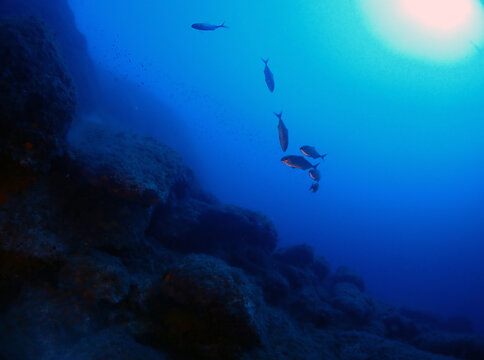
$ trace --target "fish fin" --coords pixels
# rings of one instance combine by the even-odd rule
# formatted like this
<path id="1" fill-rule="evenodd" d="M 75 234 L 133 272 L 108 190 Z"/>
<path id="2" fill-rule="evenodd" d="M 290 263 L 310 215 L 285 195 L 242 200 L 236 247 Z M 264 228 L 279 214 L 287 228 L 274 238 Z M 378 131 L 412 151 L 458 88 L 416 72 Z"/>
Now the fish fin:
<path id="1" fill-rule="evenodd" d="M 222 23 L 222 24 L 217 27 L 222 28 L 227 28 L 229 27 L 225 25 L 225 22 Z"/>
<path id="2" fill-rule="evenodd" d="M 274 115 L 277 117 L 281 120 L 282 120 L 282 111 L 279 113 L 274 112 Z"/>
<path id="3" fill-rule="evenodd" d="M 262 58 L 261 59 L 265 64 L 266 66 L 268 64 L 269 58 L 266 59 Z"/>

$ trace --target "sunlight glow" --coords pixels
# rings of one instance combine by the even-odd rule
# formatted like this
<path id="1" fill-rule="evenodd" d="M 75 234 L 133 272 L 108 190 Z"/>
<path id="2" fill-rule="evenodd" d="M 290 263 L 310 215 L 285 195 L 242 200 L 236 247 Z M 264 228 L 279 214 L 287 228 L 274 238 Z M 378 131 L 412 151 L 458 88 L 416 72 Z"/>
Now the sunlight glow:
<path id="1" fill-rule="evenodd" d="M 359 0 L 360 5 L 371 29 L 390 46 L 397 51 L 410 55 L 435 61 L 453 62 L 479 52 L 475 47 L 484 42 L 484 13 L 483 8 L 479 0 Z"/>

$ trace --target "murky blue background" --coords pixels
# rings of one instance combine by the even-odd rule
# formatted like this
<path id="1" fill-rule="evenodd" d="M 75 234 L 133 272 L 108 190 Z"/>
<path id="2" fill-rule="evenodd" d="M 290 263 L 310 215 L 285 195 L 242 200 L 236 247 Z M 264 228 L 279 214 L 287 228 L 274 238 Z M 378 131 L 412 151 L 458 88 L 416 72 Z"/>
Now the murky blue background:
<path id="1" fill-rule="evenodd" d="M 484 243 L 484 184 L 484 57 L 475 52 L 459 63 L 449 64 L 432 63 L 408 57 L 389 49 L 370 32 L 355 1 L 279 1 L 165 0 L 111 1 L 71 0 L 79 27 L 87 37 L 91 53 L 107 79 L 111 79 L 114 104 L 116 99 L 116 82 L 132 81 L 139 88 L 128 105 L 130 110 L 118 117 L 97 113 L 91 116 L 147 133 L 175 147 L 196 172 L 203 185 L 224 201 L 258 210 L 270 216 L 280 233 L 282 245 L 304 242 L 311 244 L 335 266 L 344 264 L 352 266 L 365 277 L 369 293 L 383 300 L 447 315 L 468 315 L 484 330 Z M 281 111 L 289 133 L 288 154 L 297 154 L 301 145 L 313 145 L 329 156 L 320 166 L 322 178 L 319 194 L 310 194 L 310 177 L 301 171 L 287 168 L 279 161 L 283 154 L 278 143 L 276 111 Z M 265 85 L 261 57 L 268 58 L 277 84 L 273 95 Z M 189 26 L 196 21 L 220 24 L 223 20 L 231 28 L 199 33 Z M 159 102 L 148 102 L 142 95 L 152 93 Z"/>

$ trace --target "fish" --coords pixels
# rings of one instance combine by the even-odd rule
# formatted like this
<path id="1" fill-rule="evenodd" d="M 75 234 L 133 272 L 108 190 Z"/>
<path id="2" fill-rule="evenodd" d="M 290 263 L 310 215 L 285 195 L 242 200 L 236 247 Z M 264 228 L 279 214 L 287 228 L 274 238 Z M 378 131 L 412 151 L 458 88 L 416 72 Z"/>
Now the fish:
<path id="1" fill-rule="evenodd" d="M 266 60 L 264 59 L 261 60 L 265 63 L 264 76 L 265 74 L 265 81 L 270 91 L 270 92 L 274 92 L 274 90 L 275 86 L 273 73 L 271 71 L 268 66 L 268 63 L 269 59 Z"/>
<path id="2" fill-rule="evenodd" d="M 324 160 L 324 158 L 328 155 L 326 154 L 320 155 L 315 148 L 316 147 L 305 145 L 300 148 L 300 151 L 305 155 L 314 159 L 320 158 Z"/>
<path id="3" fill-rule="evenodd" d="M 315 168 L 311 169 L 309 172 L 310 177 L 314 180 L 314 181 L 319 182 L 321 177 L 319 170 Z"/>
<path id="4" fill-rule="evenodd" d="M 307 170 L 312 168 L 316 169 L 319 164 L 313 165 L 303 157 L 302 156 L 292 155 L 282 157 L 281 162 L 290 167 L 299 169 L 303 170 Z"/>
<path id="5" fill-rule="evenodd" d="M 313 193 L 316 193 L 319 189 L 319 184 L 320 183 L 316 182 L 312 184 L 309 190 Z"/>
<path id="6" fill-rule="evenodd" d="M 204 23 L 195 23 L 190 26 L 194 29 L 202 31 L 211 31 L 215 30 L 219 28 L 228 28 L 225 24 L 225 23 L 220 24 L 222 25 L 215 25 Z"/>
<path id="7" fill-rule="evenodd" d="M 274 113 L 277 118 L 278 116 L 279 120 L 278 128 L 280 144 L 283 151 L 284 153 L 287 149 L 288 145 L 288 130 L 282 120 L 282 111 L 278 114 L 279 113 Z"/>

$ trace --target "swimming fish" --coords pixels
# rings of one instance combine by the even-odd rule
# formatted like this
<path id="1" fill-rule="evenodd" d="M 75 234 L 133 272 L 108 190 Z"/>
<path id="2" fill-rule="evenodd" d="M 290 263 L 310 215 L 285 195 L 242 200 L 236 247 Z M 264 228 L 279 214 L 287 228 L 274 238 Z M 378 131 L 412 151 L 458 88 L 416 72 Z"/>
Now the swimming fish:
<path id="1" fill-rule="evenodd" d="M 222 25 L 215 25 L 204 23 L 194 23 L 196 24 L 192 24 L 192 28 L 202 31 L 211 31 L 215 30 L 219 28 L 228 28 L 225 24 L 225 23 L 220 24 Z"/>
<path id="2" fill-rule="evenodd" d="M 310 177 L 314 180 L 314 181 L 319 182 L 321 177 L 319 170 L 318 170 L 315 168 L 311 169 L 309 172 Z"/>
<path id="3" fill-rule="evenodd" d="M 309 146 L 305 145 L 300 148 L 300 151 L 305 155 L 314 159 L 320 158 L 323 159 L 325 158 L 327 154 L 320 155 L 313 146 Z"/>
<path id="4" fill-rule="evenodd" d="M 310 188 L 309 190 L 313 193 L 316 193 L 318 191 L 319 187 L 319 183 L 315 182 L 317 183 L 313 183 Z"/>
<path id="5" fill-rule="evenodd" d="M 262 59 L 262 60 L 265 64 L 264 74 L 266 83 L 270 91 L 273 92 L 275 86 L 273 73 L 271 71 L 268 66 L 268 63 L 269 59 L 265 60 L 266 59 Z"/>
<path id="6" fill-rule="evenodd" d="M 290 167 L 299 169 L 303 170 L 312 169 L 310 168 L 316 169 L 319 164 L 313 165 L 303 157 L 301 156 L 290 155 L 282 158 L 281 161 L 282 162 L 286 165 Z"/>
<path id="7" fill-rule="evenodd" d="M 278 116 L 279 120 L 278 128 L 280 144 L 283 151 L 284 153 L 287 149 L 288 145 L 288 131 L 285 125 L 282 120 L 282 111 L 278 114 L 279 113 L 274 113 L 277 118 Z"/>

